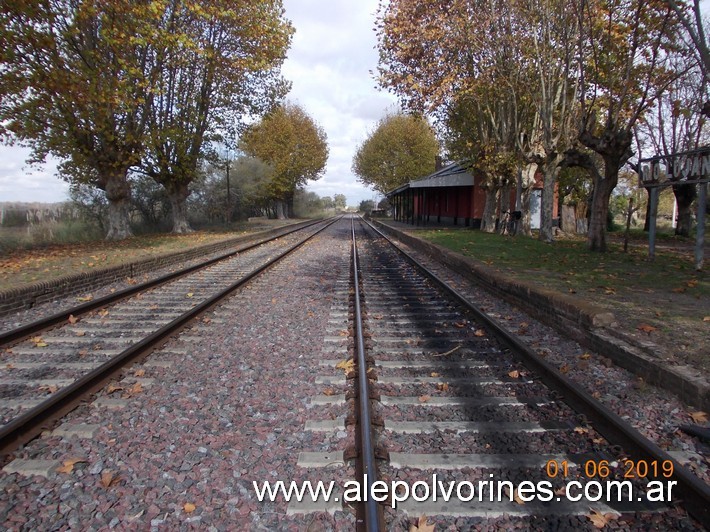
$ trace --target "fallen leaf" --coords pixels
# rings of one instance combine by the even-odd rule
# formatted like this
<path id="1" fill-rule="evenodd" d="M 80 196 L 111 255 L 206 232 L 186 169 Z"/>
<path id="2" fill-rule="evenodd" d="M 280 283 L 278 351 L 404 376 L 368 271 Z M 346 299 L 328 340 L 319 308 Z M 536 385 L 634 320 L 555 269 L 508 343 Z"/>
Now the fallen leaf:
<path id="1" fill-rule="evenodd" d="M 352 371 L 354 371 L 355 365 L 354 359 L 348 359 L 337 363 L 336 368 L 344 370 L 346 374 Z"/>
<path id="2" fill-rule="evenodd" d="M 703 318 L 703 322 L 710 322 L 710 316 L 706 316 Z"/>
<path id="3" fill-rule="evenodd" d="M 84 331 L 76 331 L 74 336 L 81 337 L 85 336 L 86 332 Z"/>
<path id="4" fill-rule="evenodd" d="M 340 330 L 339 332 L 338 330 L 338 335 L 341 336 L 345 337 L 349 335 L 348 330 Z"/>
<path id="5" fill-rule="evenodd" d="M 108 469 L 104 469 L 101 474 L 100 480 L 101 484 L 104 488 L 108 488 L 118 482 L 119 478 L 116 473 Z"/>
<path id="6" fill-rule="evenodd" d="M 204 317 L 202 320 L 202 321 L 204 324 L 208 324 L 212 321 L 211 318 L 207 317 Z"/>
<path id="7" fill-rule="evenodd" d="M 564 374 L 568 373 L 570 368 L 569 367 L 567 364 L 563 364 L 559 369 L 559 371 L 563 374 Z"/>
<path id="8" fill-rule="evenodd" d="M 135 377 L 143 377 L 145 374 L 145 370 L 143 369 L 142 369 L 135 371 L 134 374 Z"/>
<path id="9" fill-rule="evenodd" d="M 513 490 L 511 498 L 511 491 L 509 487 L 505 485 L 504 490 L 505 492 L 510 501 L 511 499 L 518 504 L 522 505 L 526 503 L 525 502 L 522 498 L 520 498 L 518 490 Z"/>
<path id="10" fill-rule="evenodd" d="M 643 323 L 637 326 L 637 330 L 648 333 L 649 334 L 657 330 L 657 328 L 648 324 Z"/>
<path id="11" fill-rule="evenodd" d="M 437 389 L 440 391 L 446 392 L 449 390 L 449 386 L 448 383 L 438 383 L 437 385 Z"/>
<path id="12" fill-rule="evenodd" d="M 474 336 L 479 337 L 485 337 L 486 335 L 485 331 L 482 329 L 478 329 L 474 332 Z"/>
<path id="13" fill-rule="evenodd" d="M 579 426 L 574 428 L 574 432 L 578 433 L 579 434 L 587 434 L 589 433 L 589 429 L 584 427 L 579 427 Z"/>
<path id="14" fill-rule="evenodd" d="M 455 322 L 453 325 L 458 328 L 464 328 L 466 325 L 466 323 L 464 322 Z"/>
<path id="15" fill-rule="evenodd" d="M 508 373 L 508 376 L 514 379 L 515 379 L 519 378 L 520 374 L 518 370 L 513 370 Z"/>
<path id="16" fill-rule="evenodd" d="M 188 298 L 192 298 L 194 295 L 194 293 L 190 292 L 186 294 L 187 299 Z"/>
<path id="17" fill-rule="evenodd" d="M 435 525 L 427 523 L 427 515 L 423 515 L 418 518 L 417 524 L 410 525 L 409 532 L 435 532 Z"/>
<path id="18" fill-rule="evenodd" d="M 102 317 L 107 317 L 105 316 L 109 315 L 109 311 L 108 310 L 104 308 L 105 309 L 101 309 L 98 314 Z"/>
<path id="19" fill-rule="evenodd" d="M 420 403 L 425 403 L 431 400 L 431 396 L 427 395 L 423 395 L 418 397 L 418 399 Z"/>
<path id="20" fill-rule="evenodd" d="M 529 326 L 530 325 L 526 322 L 521 322 L 519 326 L 521 328 L 528 328 Z"/>
<path id="21" fill-rule="evenodd" d="M 431 372 L 430 376 L 433 378 L 436 378 L 442 376 L 439 373 L 435 372 Z"/>
<path id="22" fill-rule="evenodd" d="M 195 511 L 196 507 L 194 504 L 190 503 L 185 503 L 183 508 L 186 513 L 191 513 Z"/>
<path id="23" fill-rule="evenodd" d="M 697 412 L 693 412 L 689 413 L 689 415 L 694 422 L 697 423 L 704 423 L 708 421 L 708 414 L 702 411 L 695 411 Z"/>
<path id="24" fill-rule="evenodd" d="M 107 386 L 106 392 L 109 394 L 124 389 L 123 387 L 117 384 L 111 383 Z"/>
<path id="25" fill-rule="evenodd" d="M 331 396 L 336 394 L 335 390 L 331 388 L 325 388 L 327 389 L 323 390 L 323 394 L 327 396 Z"/>
<path id="26" fill-rule="evenodd" d="M 76 324 L 79 320 L 79 318 L 77 318 L 71 314 L 70 315 L 68 319 L 69 324 Z"/>
<path id="27" fill-rule="evenodd" d="M 594 509 L 590 509 L 590 514 L 587 515 L 591 522 L 596 528 L 601 529 L 608 525 L 612 521 L 618 519 L 619 515 L 614 513 L 603 513 L 599 511 Z"/>
<path id="28" fill-rule="evenodd" d="M 91 295 L 86 295 L 88 296 L 80 297 L 76 298 L 77 301 L 84 302 L 88 302 L 93 300 L 93 296 Z"/>
<path id="29" fill-rule="evenodd" d="M 62 465 L 55 470 L 60 473 L 68 473 L 66 474 L 72 473 L 75 464 L 80 463 L 85 463 L 88 461 L 83 458 L 71 458 L 63 461 Z"/>
<path id="30" fill-rule="evenodd" d="M 587 353 L 584 353 L 578 357 L 582 360 L 587 360 L 591 358 L 591 354 Z"/>
<path id="31" fill-rule="evenodd" d="M 566 497 L 567 493 L 566 489 L 567 489 L 566 485 L 565 485 L 561 487 L 556 491 L 555 490 L 555 495 L 563 497 Z"/>

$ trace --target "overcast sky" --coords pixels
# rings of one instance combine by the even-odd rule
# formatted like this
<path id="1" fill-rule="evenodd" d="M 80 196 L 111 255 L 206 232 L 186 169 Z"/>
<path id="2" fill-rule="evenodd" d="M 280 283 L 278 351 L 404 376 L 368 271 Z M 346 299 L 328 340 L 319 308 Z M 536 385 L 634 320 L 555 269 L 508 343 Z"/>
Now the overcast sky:
<path id="1" fill-rule="evenodd" d="M 327 132 L 330 153 L 326 171 L 321 179 L 309 183 L 307 189 L 315 192 L 321 196 L 346 195 L 349 205 L 357 206 L 363 199 L 374 199 L 375 193 L 356 182 L 350 168 L 355 149 L 367 136 L 387 110 L 396 106 L 396 99 L 385 92 L 377 91 L 371 73 L 377 66 L 376 37 L 373 31 L 377 0 L 284 0 L 286 15 L 297 29 L 283 69 L 284 77 L 292 81 L 293 87 L 288 98 L 302 106 Z M 0 201 L 55 202 L 67 199 L 68 186 L 55 175 L 54 164 L 48 163 L 34 170 L 24 163 L 28 150 L 0 145 Z"/>

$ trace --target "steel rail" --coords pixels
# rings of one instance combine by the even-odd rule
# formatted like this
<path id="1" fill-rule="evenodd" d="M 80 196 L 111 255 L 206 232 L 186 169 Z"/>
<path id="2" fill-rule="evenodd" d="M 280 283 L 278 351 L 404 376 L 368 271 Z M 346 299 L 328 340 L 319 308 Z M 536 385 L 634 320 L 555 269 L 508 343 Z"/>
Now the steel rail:
<path id="1" fill-rule="evenodd" d="M 287 235 L 309 227 L 321 222 L 317 221 L 308 223 L 282 233 L 270 238 L 260 240 L 254 243 L 223 254 L 199 264 L 191 266 L 175 272 L 170 273 L 149 281 L 120 290 L 108 295 L 73 307 L 0 334 L 0 347 L 22 340 L 47 329 L 67 322 L 70 316 L 77 317 L 92 311 L 115 303 L 132 295 L 161 285 L 209 266 Z"/>
<path id="2" fill-rule="evenodd" d="M 117 375 L 122 368 L 148 354 L 168 338 L 183 328 L 190 322 L 219 303 L 233 292 L 287 256 L 337 221 L 333 220 L 305 239 L 291 246 L 275 257 L 229 286 L 183 314 L 74 382 L 70 385 L 59 390 L 46 400 L 0 428 L 0 463 L 5 463 L 10 452 L 33 438 L 59 417 L 75 408 L 87 395 L 96 391 Z"/>
<path id="3" fill-rule="evenodd" d="M 669 454 L 640 433 L 636 429 L 594 398 L 577 384 L 566 377 L 552 365 L 541 358 L 531 349 L 475 305 L 469 302 L 467 298 L 397 245 L 385 234 L 368 222 L 365 223 L 387 241 L 412 264 L 431 279 L 480 320 L 488 330 L 514 353 L 519 356 L 527 366 L 538 374 L 545 385 L 563 395 L 567 404 L 586 417 L 592 426 L 609 441 L 623 447 L 626 452 L 635 459 L 661 462 L 670 460 L 674 466 L 672 480 L 677 482 L 674 492 L 679 494 L 685 509 L 706 528 L 710 530 L 710 486 L 677 461 Z"/>
<path id="4" fill-rule="evenodd" d="M 368 532 L 374 532 L 385 529 L 382 525 L 383 517 L 379 504 L 372 498 L 372 486 L 377 480 L 374 445 L 372 437 L 372 420 L 369 387 L 364 342 L 360 296 L 357 246 L 355 232 L 354 218 L 351 218 L 352 248 L 352 262 L 354 289 L 354 301 L 356 336 L 356 350 L 358 382 L 359 444 L 359 457 L 363 483 L 365 484 L 362 488 L 365 494 L 364 509 L 365 516 L 364 527 Z"/>

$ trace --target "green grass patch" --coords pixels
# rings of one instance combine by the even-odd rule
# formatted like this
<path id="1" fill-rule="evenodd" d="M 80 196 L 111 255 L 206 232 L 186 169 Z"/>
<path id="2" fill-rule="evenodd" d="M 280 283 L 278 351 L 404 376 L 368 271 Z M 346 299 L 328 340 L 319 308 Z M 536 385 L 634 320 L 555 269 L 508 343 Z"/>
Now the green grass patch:
<path id="1" fill-rule="evenodd" d="M 418 236 L 484 263 L 500 271 L 545 287 L 572 293 L 596 293 L 609 296 L 634 291 L 653 293 L 670 291 L 675 294 L 686 294 L 701 298 L 710 296 L 710 284 L 707 273 L 694 271 L 693 244 L 671 247 L 666 249 L 657 246 L 656 259 L 652 262 L 648 261 L 648 247 L 640 244 L 630 247 L 628 252 L 624 253 L 621 243 L 611 242 L 607 253 L 592 253 L 586 249 L 586 241 L 581 239 L 569 240 L 560 240 L 550 244 L 524 236 L 509 237 L 477 231 L 448 229 L 438 229 L 417 232 Z M 708 256 L 705 263 L 710 263 Z"/>

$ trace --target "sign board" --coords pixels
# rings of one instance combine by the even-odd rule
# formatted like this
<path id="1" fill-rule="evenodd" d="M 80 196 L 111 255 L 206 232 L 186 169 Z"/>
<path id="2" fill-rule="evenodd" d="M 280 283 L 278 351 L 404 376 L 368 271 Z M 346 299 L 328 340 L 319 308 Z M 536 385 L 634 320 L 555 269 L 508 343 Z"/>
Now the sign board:
<path id="1" fill-rule="evenodd" d="M 644 187 L 665 186 L 671 186 L 675 184 L 689 184 L 706 182 L 710 181 L 710 147 L 702 149 L 668 155 L 662 155 L 640 160 L 640 186 Z"/>
<path id="2" fill-rule="evenodd" d="M 710 180 L 710 147 L 705 147 L 700 149 L 668 155 L 660 155 L 639 161 L 639 185 L 649 189 L 649 210 L 650 214 L 649 233 L 649 256 L 652 260 L 655 255 L 656 216 L 657 212 L 659 189 L 665 187 L 682 184 L 699 184 L 695 254 L 695 266 L 698 271 L 702 270 L 704 255 L 705 216 L 707 197 L 707 184 Z"/>

